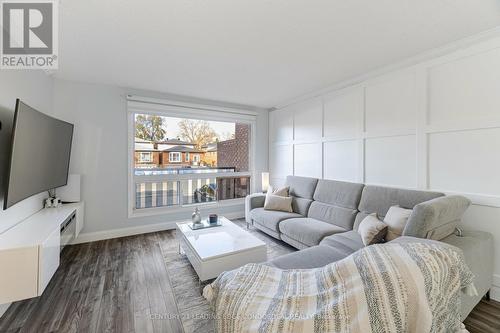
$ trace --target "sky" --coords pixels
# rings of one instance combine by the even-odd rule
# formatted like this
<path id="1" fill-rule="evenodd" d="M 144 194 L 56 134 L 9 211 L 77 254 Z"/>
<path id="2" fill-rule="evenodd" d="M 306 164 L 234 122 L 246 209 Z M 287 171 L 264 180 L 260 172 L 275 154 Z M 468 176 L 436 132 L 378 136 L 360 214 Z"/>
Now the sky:
<path id="1" fill-rule="evenodd" d="M 235 131 L 235 124 L 236 123 L 232 122 L 207 121 L 217 134 L 219 137 L 226 133 L 233 135 Z M 167 125 L 166 130 L 166 138 L 173 139 L 171 138 L 176 138 L 181 135 L 179 135 L 179 127 L 176 125 L 185 118 L 163 117 Z"/>

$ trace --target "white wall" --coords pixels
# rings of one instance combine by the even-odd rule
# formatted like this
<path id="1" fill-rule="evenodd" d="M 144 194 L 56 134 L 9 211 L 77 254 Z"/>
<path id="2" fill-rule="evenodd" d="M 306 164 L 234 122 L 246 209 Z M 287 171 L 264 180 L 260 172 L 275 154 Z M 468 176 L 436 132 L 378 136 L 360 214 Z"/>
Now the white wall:
<path id="1" fill-rule="evenodd" d="M 82 195 L 85 202 L 85 225 L 80 240 L 91 240 L 115 235 L 121 235 L 174 227 L 173 222 L 190 219 L 191 211 L 173 213 L 147 217 L 128 218 L 127 201 L 127 121 L 126 94 L 134 94 L 142 96 L 162 98 L 172 98 L 172 96 L 109 86 L 79 83 L 55 79 L 54 87 L 54 111 L 57 117 L 76 124 L 70 172 L 82 174 Z M 256 170 L 260 172 L 267 170 L 268 142 L 268 112 L 260 109 L 257 121 L 257 143 Z M 244 215 L 244 206 L 242 205 L 219 208 L 217 214 Z M 203 214 L 208 213 L 207 209 L 202 209 Z M 189 102 L 202 102 L 191 100 Z M 208 209 L 213 212 L 213 208 Z"/>
<path id="2" fill-rule="evenodd" d="M 500 299 L 500 77 L 500 37 L 495 37 L 417 64 L 364 80 L 345 88 L 317 95 L 270 113 L 270 154 L 271 182 L 275 185 L 283 184 L 285 175 L 291 174 L 402 187 L 435 190 L 466 195 L 473 201 L 473 205 L 466 213 L 463 220 L 464 227 L 492 232 L 495 239 L 495 271 L 493 297 Z"/>
<path id="3" fill-rule="evenodd" d="M 51 78 L 41 71 L 21 71 L 14 70 L 10 71 L 2 71 L 0 75 L 0 120 L 2 124 L 0 131 L 0 188 L 3 189 L 4 176 L 8 163 L 8 152 L 16 98 L 19 98 L 31 106 L 43 112 L 51 114 L 52 106 L 52 96 L 53 86 Z M 4 211 L 2 210 L 4 193 L 0 189 L 0 233 L 15 225 L 27 217 L 42 209 L 42 202 L 46 196 L 45 192 L 27 199 Z M 0 316 L 7 310 L 8 304 L 0 305 Z"/>

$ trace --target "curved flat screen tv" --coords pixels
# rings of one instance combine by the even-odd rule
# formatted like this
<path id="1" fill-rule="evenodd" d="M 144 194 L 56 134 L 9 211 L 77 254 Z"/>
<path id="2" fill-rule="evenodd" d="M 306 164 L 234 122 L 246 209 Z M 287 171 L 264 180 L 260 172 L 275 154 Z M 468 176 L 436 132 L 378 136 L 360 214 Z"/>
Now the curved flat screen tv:
<path id="1" fill-rule="evenodd" d="M 62 186 L 67 185 L 73 130 L 73 125 L 64 121 L 53 118 L 34 109 L 17 99 L 13 125 L 10 155 L 10 163 L 8 169 L 4 201 L 4 210 L 33 195 Z"/>

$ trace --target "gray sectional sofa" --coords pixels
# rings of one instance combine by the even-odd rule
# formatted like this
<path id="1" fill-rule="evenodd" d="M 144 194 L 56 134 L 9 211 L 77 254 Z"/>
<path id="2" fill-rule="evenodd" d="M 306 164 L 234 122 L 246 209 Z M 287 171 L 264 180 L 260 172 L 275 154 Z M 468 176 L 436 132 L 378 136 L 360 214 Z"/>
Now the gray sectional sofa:
<path id="1" fill-rule="evenodd" d="M 360 222 L 369 214 L 375 213 L 382 220 L 391 206 L 397 205 L 413 210 L 402 235 L 441 241 L 459 247 L 464 252 L 465 260 L 476 277 L 475 285 L 479 295 L 475 297 L 463 295 L 462 304 L 462 319 L 464 319 L 491 287 L 493 272 L 493 240 L 491 234 L 477 231 L 463 231 L 459 236 L 454 229 L 470 203 L 468 199 L 460 196 L 446 196 L 442 193 L 375 186 L 329 180 L 292 176 L 288 176 L 286 182 L 290 189 L 290 194 L 293 198 L 292 204 L 293 212 L 270 211 L 263 208 L 265 199 L 265 194 L 252 194 L 246 198 L 246 217 L 247 223 L 264 232 L 301 250 L 269 261 L 269 265 L 284 269 L 316 268 L 342 259 L 365 246 L 357 230 Z"/>

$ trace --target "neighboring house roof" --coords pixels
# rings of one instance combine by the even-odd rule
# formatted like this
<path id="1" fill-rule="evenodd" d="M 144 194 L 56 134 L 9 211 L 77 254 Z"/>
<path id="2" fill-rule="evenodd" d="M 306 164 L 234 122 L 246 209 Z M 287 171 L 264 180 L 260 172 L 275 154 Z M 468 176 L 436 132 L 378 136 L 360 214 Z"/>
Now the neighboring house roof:
<path id="1" fill-rule="evenodd" d="M 195 143 L 192 143 L 180 140 L 181 139 L 165 139 L 167 140 L 155 142 L 158 144 L 178 145 L 184 145 L 195 146 Z M 137 143 L 153 143 L 153 141 L 144 139 L 137 137 L 136 136 L 134 141 Z"/>
<path id="2" fill-rule="evenodd" d="M 217 152 L 217 143 L 212 143 L 207 145 L 206 145 L 202 147 L 204 151 L 209 152 Z"/>
<path id="3" fill-rule="evenodd" d="M 167 140 L 159 142 L 157 143 L 160 144 L 167 144 L 182 145 L 186 145 L 195 146 L 195 144 L 193 143 L 188 142 L 180 140 L 181 139 L 167 139 Z"/>
<path id="4" fill-rule="evenodd" d="M 203 153 L 203 151 L 195 149 L 190 147 L 182 146 L 178 145 L 167 149 L 162 150 L 165 152 L 186 152 L 199 153 Z"/>
<path id="5" fill-rule="evenodd" d="M 159 151 L 163 151 L 167 149 L 169 149 L 173 147 L 180 146 L 184 146 L 189 148 L 193 148 L 195 146 L 190 145 L 186 145 L 172 144 L 165 144 L 161 143 L 163 144 L 157 144 L 157 147 Z"/>
<path id="6" fill-rule="evenodd" d="M 179 139 L 168 139 L 164 141 L 160 142 L 155 142 L 136 137 L 135 138 L 135 151 L 182 151 L 191 152 L 191 151 L 195 152 L 194 147 L 195 144 L 188 142 L 183 141 Z M 178 148 L 183 146 L 185 149 Z M 195 151 L 200 153 L 202 151 Z"/>

